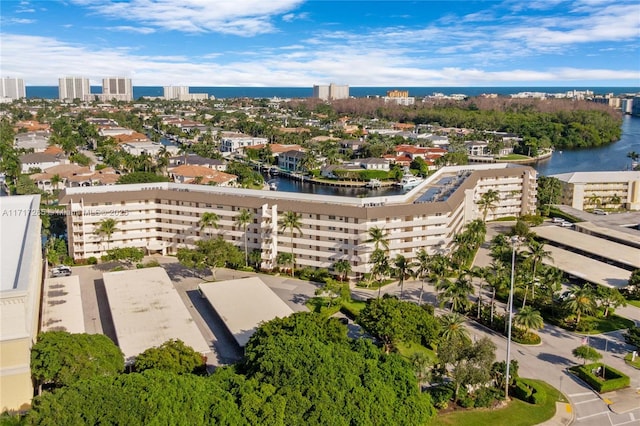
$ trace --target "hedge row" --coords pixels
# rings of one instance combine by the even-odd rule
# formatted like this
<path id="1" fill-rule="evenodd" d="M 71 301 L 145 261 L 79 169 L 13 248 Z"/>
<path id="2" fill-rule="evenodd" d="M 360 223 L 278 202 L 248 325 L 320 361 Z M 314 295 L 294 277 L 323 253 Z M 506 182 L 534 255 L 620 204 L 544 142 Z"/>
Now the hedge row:
<path id="1" fill-rule="evenodd" d="M 595 390 L 600 393 L 604 393 L 630 386 L 630 378 L 621 372 L 611 367 L 601 363 L 590 364 L 570 367 L 570 370 L 577 374 L 580 378 L 586 382 Z M 595 375 L 599 368 L 603 368 L 605 373 L 605 378 Z"/>
<path id="2" fill-rule="evenodd" d="M 527 379 L 517 378 L 514 383 L 513 396 L 521 400 L 537 405 L 543 404 L 546 399 L 546 392 L 542 388 L 538 387 L 536 382 Z"/>

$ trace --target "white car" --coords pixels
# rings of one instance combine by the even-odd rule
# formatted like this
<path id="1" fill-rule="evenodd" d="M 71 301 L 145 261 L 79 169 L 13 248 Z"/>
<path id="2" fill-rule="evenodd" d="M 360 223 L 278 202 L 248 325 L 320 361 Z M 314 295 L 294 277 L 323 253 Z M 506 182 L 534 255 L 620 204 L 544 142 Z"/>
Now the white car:
<path id="1" fill-rule="evenodd" d="M 71 269 L 67 266 L 63 265 L 61 265 L 51 269 L 51 276 L 53 277 L 70 276 L 72 273 Z"/>

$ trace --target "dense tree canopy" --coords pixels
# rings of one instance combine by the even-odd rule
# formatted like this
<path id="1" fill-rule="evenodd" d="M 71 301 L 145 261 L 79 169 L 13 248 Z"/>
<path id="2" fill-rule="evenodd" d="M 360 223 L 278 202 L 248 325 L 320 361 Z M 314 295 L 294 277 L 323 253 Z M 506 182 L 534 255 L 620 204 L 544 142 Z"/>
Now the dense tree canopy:
<path id="1" fill-rule="evenodd" d="M 386 296 L 380 299 L 370 299 L 358 318 L 358 322 L 364 329 L 382 342 L 387 352 L 391 350 L 397 342 L 416 342 L 427 346 L 432 344 L 439 334 L 439 323 L 430 311 L 413 303 L 402 301 L 394 297 Z"/>
<path id="2" fill-rule="evenodd" d="M 135 371 L 142 371 L 150 369 L 155 369 L 180 374 L 203 372 L 205 365 L 205 360 L 203 356 L 192 348 L 186 345 L 180 339 L 175 340 L 170 340 L 157 347 L 147 349 L 136 357 L 134 367 Z"/>
<path id="3" fill-rule="evenodd" d="M 82 379 L 86 379 L 95 377 L 116 375 L 124 370 L 124 358 L 122 352 L 107 336 L 99 334 L 73 334 L 62 331 L 52 331 L 39 334 L 36 344 L 31 349 L 31 369 L 33 378 L 39 383 L 51 383 L 58 386 L 70 384 Z"/>
<path id="4" fill-rule="evenodd" d="M 368 425 L 405 424 L 426 424 L 435 413 L 429 395 L 421 393 L 411 365 L 397 354 L 386 355 L 368 339 L 347 339 L 346 328 L 338 320 L 311 313 L 297 313 L 287 318 L 274 320 L 262 325 L 247 344 L 245 361 L 237 366 L 219 368 L 209 377 L 150 369 L 139 373 L 94 376 L 37 397 L 26 419 L 28 424 L 49 425 L 101 424 L 244 425 L 302 425 L 313 424 Z"/>

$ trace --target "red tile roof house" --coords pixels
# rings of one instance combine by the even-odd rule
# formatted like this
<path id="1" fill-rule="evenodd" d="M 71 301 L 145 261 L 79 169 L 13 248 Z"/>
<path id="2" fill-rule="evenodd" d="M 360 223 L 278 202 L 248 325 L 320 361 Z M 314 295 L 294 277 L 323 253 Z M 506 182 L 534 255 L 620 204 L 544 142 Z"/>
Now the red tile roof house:
<path id="1" fill-rule="evenodd" d="M 237 176 L 229 173 L 222 172 L 206 167 L 194 165 L 181 165 L 170 169 L 169 168 L 169 173 L 174 182 L 178 183 L 207 184 L 214 183 L 218 186 L 232 186 L 237 180 Z"/>

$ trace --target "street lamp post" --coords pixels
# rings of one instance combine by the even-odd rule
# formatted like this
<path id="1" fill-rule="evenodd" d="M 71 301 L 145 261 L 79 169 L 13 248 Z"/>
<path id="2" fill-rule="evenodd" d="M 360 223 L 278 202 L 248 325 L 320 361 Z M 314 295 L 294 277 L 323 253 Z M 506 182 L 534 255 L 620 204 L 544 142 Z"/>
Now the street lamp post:
<path id="1" fill-rule="evenodd" d="M 508 399 L 509 393 L 510 366 L 511 346 L 512 323 L 513 299 L 515 268 L 515 261 L 516 247 L 519 239 L 516 235 L 511 238 L 512 250 L 511 279 L 510 280 L 510 289 L 508 301 L 508 331 L 507 340 L 506 363 L 505 392 L 505 399 Z"/>

